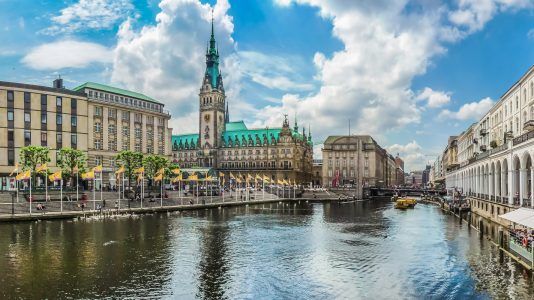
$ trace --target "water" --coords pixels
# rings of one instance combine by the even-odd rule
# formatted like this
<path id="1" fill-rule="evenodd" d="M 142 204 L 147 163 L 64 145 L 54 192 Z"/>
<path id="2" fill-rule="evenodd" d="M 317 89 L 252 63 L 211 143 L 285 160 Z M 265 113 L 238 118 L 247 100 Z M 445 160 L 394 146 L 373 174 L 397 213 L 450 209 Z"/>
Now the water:
<path id="1" fill-rule="evenodd" d="M 112 220 L 54 221 L 0 225 L 0 298 L 109 298 L 136 297 L 182 299 L 198 298 L 209 299 L 411 299 L 415 298 L 436 299 L 492 298 L 531 299 L 534 294 L 534 286 L 532 276 L 500 253 L 489 241 L 479 238 L 477 232 L 451 216 L 445 215 L 436 207 L 420 204 L 413 210 L 400 211 L 392 208 L 392 202 L 379 201 L 345 204 L 266 205 L 174 214 L 162 214 Z"/>

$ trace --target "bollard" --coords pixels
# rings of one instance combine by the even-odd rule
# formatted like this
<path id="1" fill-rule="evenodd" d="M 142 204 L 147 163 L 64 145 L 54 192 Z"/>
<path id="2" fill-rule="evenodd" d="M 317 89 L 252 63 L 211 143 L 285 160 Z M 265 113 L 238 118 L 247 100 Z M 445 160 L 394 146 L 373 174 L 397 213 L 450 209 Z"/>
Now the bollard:
<path id="1" fill-rule="evenodd" d="M 468 225 L 469 229 L 471 226 L 471 219 L 472 215 L 471 217 L 471 212 L 468 212 L 467 215 Z"/>
<path id="2" fill-rule="evenodd" d="M 498 243 L 500 247 L 500 248 L 504 248 L 504 232 L 502 226 L 499 226 L 498 231 Z"/>

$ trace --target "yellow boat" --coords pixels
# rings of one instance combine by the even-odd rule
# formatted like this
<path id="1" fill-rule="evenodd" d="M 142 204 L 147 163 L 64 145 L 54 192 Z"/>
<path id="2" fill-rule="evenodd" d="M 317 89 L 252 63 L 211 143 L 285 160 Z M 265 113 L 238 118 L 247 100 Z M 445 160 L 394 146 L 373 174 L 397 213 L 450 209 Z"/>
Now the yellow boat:
<path id="1" fill-rule="evenodd" d="M 417 202 L 416 199 L 412 198 L 399 198 L 395 203 L 395 208 L 397 209 L 401 209 L 414 208 Z"/>

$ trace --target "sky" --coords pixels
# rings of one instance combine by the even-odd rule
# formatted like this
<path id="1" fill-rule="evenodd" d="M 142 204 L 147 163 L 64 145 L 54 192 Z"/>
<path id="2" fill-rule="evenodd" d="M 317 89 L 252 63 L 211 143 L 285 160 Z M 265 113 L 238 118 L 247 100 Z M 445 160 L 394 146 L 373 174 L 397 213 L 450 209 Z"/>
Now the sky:
<path id="1" fill-rule="evenodd" d="M 171 125 L 175 134 L 196 132 L 198 124 L 198 94 L 205 67 L 205 52 L 210 33 L 210 24 L 213 12 L 215 35 L 221 57 L 221 69 L 232 120 L 244 120 L 251 127 L 280 126 L 286 113 L 292 124 L 297 117 L 299 128 L 311 128 L 316 158 L 320 157 L 322 143 L 327 136 L 349 134 L 362 134 L 369 134 L 393 155 L 399 154 L 404 158 L 407 170 L 421 169 L 444 149 L 449 135 L 457 135 L 482 116 L 534 63 L 534 0 L 360 0 L 63 0 L 0 0 L 0 80 L 47 85 L 60 74 L 64 78 L 66 87 L 71 89 L 89 80 L 144 93 L 163 102 L 172 115 Z"/>

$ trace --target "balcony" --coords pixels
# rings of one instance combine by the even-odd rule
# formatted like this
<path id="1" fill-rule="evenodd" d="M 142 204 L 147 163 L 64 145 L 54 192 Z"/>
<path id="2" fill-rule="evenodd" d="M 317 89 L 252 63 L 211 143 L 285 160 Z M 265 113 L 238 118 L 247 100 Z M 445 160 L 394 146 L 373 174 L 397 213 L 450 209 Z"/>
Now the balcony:
<path id="1" fill-rule="evenodd" d="M 485 152 L 487 150 L 487 146 L 485 145 L 480 145 L 480 151 Z"/>
<path id="2" fill-rule="evenodd" d="M 520 136 L 513 139 L 513 145 L 515 146 L 520 144 L 524 142 L 534 138 L 534 131 L 530 131 L 532 132 L 528 132 Z"/>
<path id="3" fill-rule="evenodd" d="M 523 130 L 527 131 L 529 132 L 534 130 L 534 120 L 529 120 L 524 123 Z"/>
<path id="4" fill-rule="evenodd" d="M 478 139 L 476 138 L 474 138 L 473 141 L 474 144 L 478 144 Z"/>
<path id="5" fill-rule="evenodd" d="M 479 133 L 481 136 L 485 136 L 488 132 L 487 133 L 487 129 L 481 128 L 483 129 L 480 129 Z"/>

